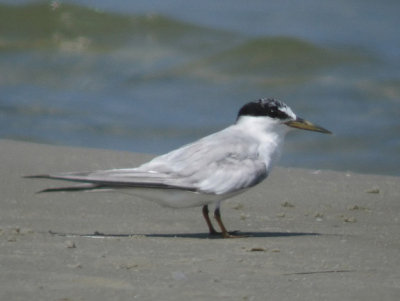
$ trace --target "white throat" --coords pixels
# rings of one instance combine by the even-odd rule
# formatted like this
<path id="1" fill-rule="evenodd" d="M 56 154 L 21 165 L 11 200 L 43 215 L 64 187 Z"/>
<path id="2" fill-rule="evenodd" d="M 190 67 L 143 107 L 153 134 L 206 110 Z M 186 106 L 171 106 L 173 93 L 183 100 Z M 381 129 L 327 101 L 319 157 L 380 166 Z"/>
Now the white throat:
<path id="1" fill-rule="evenodd" d="M 268 172 L 273 167 L 278 160 L 280 156 L 285 136 L 290 129 L 289 127 L 271 118 L 265 117 L 241 116 L 237 121 L 236 126 L 247 134 L 257 140 L 259 144 L 258 149 L 259 156 L 265 162 Z"/>

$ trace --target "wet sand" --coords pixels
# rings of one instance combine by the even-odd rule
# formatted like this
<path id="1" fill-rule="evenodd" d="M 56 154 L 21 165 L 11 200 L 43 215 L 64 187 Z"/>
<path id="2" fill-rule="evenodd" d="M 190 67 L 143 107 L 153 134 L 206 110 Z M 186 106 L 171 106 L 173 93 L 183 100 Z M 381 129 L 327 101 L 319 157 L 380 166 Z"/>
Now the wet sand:
<path id="1" fill-rule="evenodd" d="M 39 179 L 23 179 L 22 175 L 39 174 L 58 171 L 75 171 L 136 166 L 152 157 L 147 155 L 91 149 L 52 146 L 5 140 L 0 140 L 0 149 L 2 156 L 0 214 L 0 300 L 7 300 L 273 300 L 399 300 L 400 294 L 400 178 L 396 177 L 298 169 L 276 168 L 267 180 L 248 192 L 223 203 L 222 216 L 228 229 L 241 231 L 250 237 L 239 239 L 210 239 L 200 208 L 178 209 L 163 208 L 154 203 L 117 193 L 59 193 L 35 194 L 41 189 L 62 184 L 62 182 Z"/>

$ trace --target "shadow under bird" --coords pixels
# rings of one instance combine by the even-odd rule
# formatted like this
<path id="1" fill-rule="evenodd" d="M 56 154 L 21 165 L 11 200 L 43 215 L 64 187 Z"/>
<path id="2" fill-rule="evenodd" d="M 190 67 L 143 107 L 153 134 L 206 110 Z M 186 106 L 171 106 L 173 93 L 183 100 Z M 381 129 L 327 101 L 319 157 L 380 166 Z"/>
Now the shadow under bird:
<path id="1" fill-rule="evenodd" d="M 228 232 L 221 219 L 220 206 L 222 201 L 242 193 L 266 179 L 272 168 L 278 159 L 286 133 L 294 128 L 330 134 L 331 132 L 317 125 L 298 117 L 287 105 L 274 99 L 262 99 L 245 104 L 239 111 L 236 122 L 231 126 L 163 155 L 159 156 L 144 164 L 134 168 L 115 169 L 86 172 L 73 172 L 28 176 L 28 178 L 44 178 L 79 182 L 74 186 L 50 188 L 42 190 L 43 192 L 104 190 L 121 192 L 154 201 L 164 206 L 177 208 L 192 207 L 202 207 L 202 212 L 211 235 L 221 235 L 225 238 L 241 237 Z M 208 206 L 215 203 L 214 216 L 221 231 L 219 234 L 210 220 Z"/>

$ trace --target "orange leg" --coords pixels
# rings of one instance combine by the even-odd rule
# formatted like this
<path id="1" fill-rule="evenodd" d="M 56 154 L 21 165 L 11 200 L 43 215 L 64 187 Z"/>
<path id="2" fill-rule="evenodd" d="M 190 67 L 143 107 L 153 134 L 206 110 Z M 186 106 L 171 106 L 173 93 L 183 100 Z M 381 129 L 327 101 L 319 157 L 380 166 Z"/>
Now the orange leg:
<path id="1" fill-rule="evenodd" d="M 204 205 L 202 209 L 203 216 L 206 222 L 209 229 L 210 236 L 211 235 L 215 235 L 219 234 L 215 229 L 213 226 L 209 217 L 209 212 L 208 205 Z"/>
<path id="2" fill-rule="evenodd" d="M 218 206 L 217 206 L 214 212 L 214 216 L 221 230 L 221 235 L 222 233 L 223 238 L 242 238 L 247 236 L 239 235 L 233 235 L 228 232 L 225 227 L 222 221 L 221 216 L 220 210 Z"/>

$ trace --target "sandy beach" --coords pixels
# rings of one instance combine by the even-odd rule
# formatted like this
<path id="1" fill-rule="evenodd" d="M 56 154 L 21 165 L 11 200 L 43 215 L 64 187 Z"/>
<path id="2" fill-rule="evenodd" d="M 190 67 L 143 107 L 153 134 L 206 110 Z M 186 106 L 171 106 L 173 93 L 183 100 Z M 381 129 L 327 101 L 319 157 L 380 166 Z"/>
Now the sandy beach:
<path id="1" fill-rule="evenodd" d="M 224 203 L 222 207 L 222 216 L 228 229 L 241 231 L 250 237 L 239 239 L 220 239 L 210 238 L 199 207 L 176 210 L 162 207 L 154 203 L 117 193 L 58 193 L 36 194 L 43 188 L 62 185 L 62 182 L 39 179 L 24 179 L 24 175 L 40 174 L 58 171 L 78 171 L 113 168 L 132 167 L 151 159 L 150 155 L 101 150 L 54 146 L 6 140 L 0 140 L 0 150 L 2 154 L 0 216 L 0 300 L 258 300 L 399 300 L 400 294 L 400 178 L 319 170 L 276 168 L 268 179 L 253 189 Z"/>

